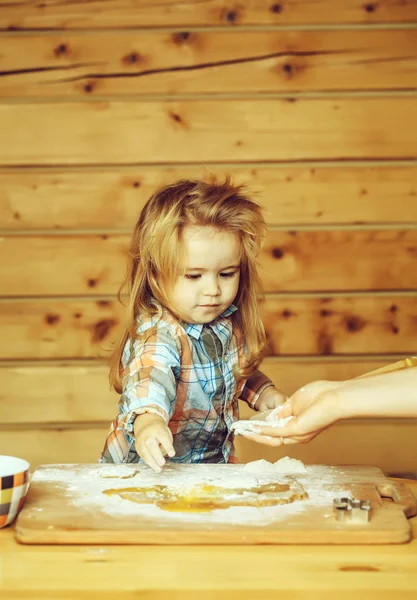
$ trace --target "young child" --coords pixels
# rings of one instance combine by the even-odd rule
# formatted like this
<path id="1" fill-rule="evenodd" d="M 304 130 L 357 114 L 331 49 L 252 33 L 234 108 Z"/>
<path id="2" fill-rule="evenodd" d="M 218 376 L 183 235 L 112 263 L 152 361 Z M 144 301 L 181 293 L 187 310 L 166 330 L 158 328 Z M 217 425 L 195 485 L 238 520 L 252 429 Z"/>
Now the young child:
<path id="1" fill-rule="evenodd" d="M 119 414 L 111 426 L 100 461 L 106 463 L 135 463 L 141 459 L 157 472 L 161 471 L 167 456 L 176 463 L 219 463 L 236 462 L 231 425 L 238 417 L 238 399 L 246 401 L 251 408 L 261 411 L 275 408 L 286 400 L 286 396 L 277 390 L 269 379 L 257 370 L 265 344 L 265 334 L 258 308 L 260 287 L 256 263 L 264 232 L 264 223 L 260 207 L 227 180 L 222 184 L 181 180 L 158 191 L 148 200 L 139 217 L 132 237 L 128 275 L 120 291 L 126 288 L 129 296 L 126 330 L 112 357 L 110 379 L 113 386 L 120 393 Z"/>

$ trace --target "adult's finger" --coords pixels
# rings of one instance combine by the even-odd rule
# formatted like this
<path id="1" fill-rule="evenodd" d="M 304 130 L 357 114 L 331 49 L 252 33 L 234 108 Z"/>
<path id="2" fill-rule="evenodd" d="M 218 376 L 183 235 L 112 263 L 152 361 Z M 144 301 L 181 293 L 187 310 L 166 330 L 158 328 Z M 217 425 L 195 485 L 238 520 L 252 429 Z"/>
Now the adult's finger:
<path id="1" fill-rule="evenodd" d="M 248 439 L 259 443 L 273 447 L 278 447 L 284 445 L 289 445 L 299 443 L 296 439 L 290 438 L 282 438 L 274 436 L 275 437 L 264 435 L 262 435 L 246 431 L 239 434 Z"/>
<path id="2" fill-rule="evenodd" d="M 265 425 L 258 425 L 256 428 L 258 433 L 269 436 L 274 437 L 297 437 L 304 434 L 299 429 L 296 418 L 294 418 L 285 425 L 281 427 L 274 427 L 265 423 Z"/>

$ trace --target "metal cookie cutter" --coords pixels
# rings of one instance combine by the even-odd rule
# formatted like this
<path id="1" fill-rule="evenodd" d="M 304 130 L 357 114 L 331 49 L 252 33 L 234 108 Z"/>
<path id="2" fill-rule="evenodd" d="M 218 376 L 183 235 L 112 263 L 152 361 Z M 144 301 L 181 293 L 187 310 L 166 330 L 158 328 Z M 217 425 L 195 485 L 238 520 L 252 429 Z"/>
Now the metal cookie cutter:
<path id="1" fill-rule="evenodd" d="M 370 521 L 371 503 L 369 500 L 362 500 L 345 497 L 334 498 L 333 503 L 334 511 L 336 516 L 336 520 L 341 521 L 347 521 L 361 523 L 366 523 Z"/>

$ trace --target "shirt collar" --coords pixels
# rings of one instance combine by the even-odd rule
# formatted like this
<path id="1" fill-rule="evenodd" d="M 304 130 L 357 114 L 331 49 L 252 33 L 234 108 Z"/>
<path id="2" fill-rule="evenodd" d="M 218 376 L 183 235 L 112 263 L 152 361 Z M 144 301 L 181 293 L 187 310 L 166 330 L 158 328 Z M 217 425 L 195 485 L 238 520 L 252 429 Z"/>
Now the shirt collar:
<path id="1" fill-rule="evenodd" d="M 200 338 L 202 331 L 205 325 L 216 324 L 220 319 L 228 317 L 238 309 L 235 305 L 231 304 L 230 306 L 213 321 L 207 324 L 197 324 L 182 322 L 182 325 L 186 334 L 196 339 Z"/>

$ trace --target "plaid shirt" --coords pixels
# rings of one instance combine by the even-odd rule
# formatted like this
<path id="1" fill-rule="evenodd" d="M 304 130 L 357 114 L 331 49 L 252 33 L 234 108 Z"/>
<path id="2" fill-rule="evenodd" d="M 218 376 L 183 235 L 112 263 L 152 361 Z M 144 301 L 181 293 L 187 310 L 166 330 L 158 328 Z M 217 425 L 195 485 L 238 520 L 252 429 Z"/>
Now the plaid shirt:
<path id="1" fill-rule="evenodd" d="M 123 391 L 119 403 L 119 414 L 112 424 L 99 463 L 134 463 L 140 460 L 135 448 L 133 426 L 136 416 L 145 413 L 154 413 L 160 415 L 168 425 L 173 435 L 173 442 L 176 454 L 172 462 L 189 463 L 209 462 L 214 463 L 237 462 L 234 451 L 233 434 L 230 430 L 231 424 L 239 418 L 238 399 L 245 400 L 252 409 L 263 391 L 273 384 L 268 378 L 258 371 L 247 380 L 236 381 L 233 368 L 244 353 L 243 337 L 234 327 L 230 316 L 237 308 L 232 305 L 213 322 L 203 325 L 178 322 L 169 311 L 160 307 L 158 314 L 140 322 L 138 333 L 151 329 L 146 339 L 129 340 L 125 346 L 122 358 L 122 379 Z"/>

